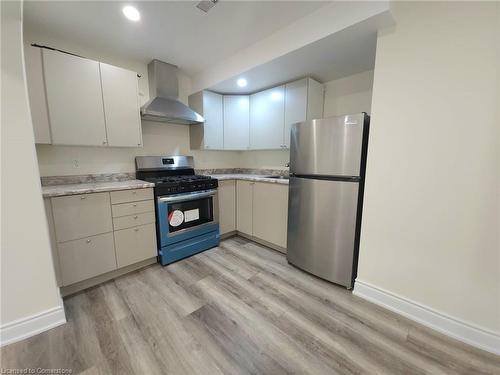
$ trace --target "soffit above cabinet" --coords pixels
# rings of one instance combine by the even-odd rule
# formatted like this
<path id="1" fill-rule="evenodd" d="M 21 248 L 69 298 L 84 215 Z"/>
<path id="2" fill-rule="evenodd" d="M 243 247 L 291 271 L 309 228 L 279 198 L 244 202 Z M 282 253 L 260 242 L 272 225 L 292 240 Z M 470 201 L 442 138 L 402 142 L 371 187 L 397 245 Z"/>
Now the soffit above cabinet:
<path id="1" fill-rule="evenodd" d="M 323 83 L 332 80 L 373 69 L 374 67 L 378 26 L 372 19 L 350 27 L 289 53 L 211 86 L 207 89 L 222 94 L 250 94 L 307 76 Z M 248 81 L 246 87 L 238 87 L 237 80 L 243 77 Z"/>

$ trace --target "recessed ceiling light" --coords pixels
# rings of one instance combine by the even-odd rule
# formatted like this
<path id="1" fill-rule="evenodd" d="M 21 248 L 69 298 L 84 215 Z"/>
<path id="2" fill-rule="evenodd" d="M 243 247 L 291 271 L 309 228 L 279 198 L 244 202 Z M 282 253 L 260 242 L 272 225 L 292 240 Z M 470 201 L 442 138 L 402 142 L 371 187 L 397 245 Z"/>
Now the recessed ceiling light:
<path id="1" fill-rule="evenodd" d="M 247 80 L 245 78 L 241 78 L 237 80 L 237 85 L 240 87 L 246 87 L 247 85 Z"/>
<path id="2" fill-rule="evenodd" d="M 136 22 L 140 20 L 140 14 L 138 10 L 134 7 L 129 5 L 124 7 L 123 7 L 122 11 L 126 18 L 132 21 Z"/>

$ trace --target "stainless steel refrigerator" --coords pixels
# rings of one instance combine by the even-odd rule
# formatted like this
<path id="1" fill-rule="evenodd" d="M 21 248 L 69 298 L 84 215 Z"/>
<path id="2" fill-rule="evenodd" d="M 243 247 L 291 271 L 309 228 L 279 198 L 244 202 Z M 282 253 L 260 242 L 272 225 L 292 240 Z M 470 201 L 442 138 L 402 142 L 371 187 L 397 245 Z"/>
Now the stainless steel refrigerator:
<path id="1" fill-rule="evenodd" d="M 344 286 L 350 289 L 356 276 L 363 197 L 363 192 L 370 117 L 365 113 L 351 115 L 315 120 L 294 124 L 291 131 L 290 168 L 287 249 L 287 258 L 290 263 L 321 278 Z"/>

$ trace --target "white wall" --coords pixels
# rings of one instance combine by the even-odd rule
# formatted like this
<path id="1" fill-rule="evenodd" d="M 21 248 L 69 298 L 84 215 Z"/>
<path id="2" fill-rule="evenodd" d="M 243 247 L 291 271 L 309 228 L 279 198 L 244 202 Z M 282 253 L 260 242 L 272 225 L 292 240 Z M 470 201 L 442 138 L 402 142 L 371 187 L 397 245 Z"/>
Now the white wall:
<path id="1" fill-rule="evenodd" d="M 500 278 L 499 207 L 500 178 L 499 157 L 500 123 L 498 113 L 500 105 L 498 77 L 500 66 L 497 49 L 500 30 L 498 23 L 498 3 L 433 2 L 427 3 L 393 2 L 396 26 L 379 34 L 375 70 L 364 210 L 362 226 L 358 280 L 382 290 L 497 335 L 500 331 Z"/>
<path id="2" fill-rule="evenodd" d="M 366 112 L 370 115 L 371 109 L 373 78 L 373 70 L 363 72 L 347 77 L 330 81 L 325 83 L 324 117 L 329 117 L 362 112 Z"/>
<path id="3" fill-rule="evenodd" d="M 25 318 L 49 311 L 58 311 L 59 324 L 64 322 L 64 314 L 56 285 L 52 261 L 47 223 L 45 216 L 34 144 L 34 137 L 28 103 L 24 72 L 24 64 L 22 50 L 22 13 L 21 2 L 1 2 L 1 182 L 1 304 L 1 339 L 3 343 L 27 332 L 22 326 Z M 41 327 L 36 325 L 30 327 L 34 329 Z"/>
<path id="4" fill-rule="evenodd" d="M 195 168 L 233 168 L 239 166 L 239 152 L 189 150 L 189 126 L 142 121 L 144 148 L 121 148 L 87 147 L 40 145 L 36 146 L 38 157 L 41 176 L 91 174 L 129 172 L 135 172 L 134 159 L 136 155 L 194 155 Z M 74 165 L 74 160 L 78 160 L 78 169 Z"/>
<path id="5" fill-rule="evenodd" d="M 36 146 L 41 176 L 131 172 L 135 172 L 134 158 L 138 155 L 158 155 L 185 154 L 195 156 L 195 168 L 216 168 L 237 167 L 240 153 L 236 152 L 205 151 L 191 150 L 189 144 L 189 126 L 168 124 L 143 121 L 143 148 L 111 148 L 40 145 Z M 136 71 L 142 76 L 139 80 L 139 92 L 141 104 L 145 103 L 149 98 L 149 90 L 147 68 L 147 62 L 133 61 L 122 56 L 111 55 L 107 52 L 67 41 L 59 37 L 41 34 L 31 30 L 25 30 L 24 44 L 35 43 L 54 47 L 94 59 Z M 179 99 L 187 104 L 188 95 L 191 90 L 191 83 L 190 78 L 181 72 L 179 76 Z M 74 167 L 77 159 L 78 168 Z"/>

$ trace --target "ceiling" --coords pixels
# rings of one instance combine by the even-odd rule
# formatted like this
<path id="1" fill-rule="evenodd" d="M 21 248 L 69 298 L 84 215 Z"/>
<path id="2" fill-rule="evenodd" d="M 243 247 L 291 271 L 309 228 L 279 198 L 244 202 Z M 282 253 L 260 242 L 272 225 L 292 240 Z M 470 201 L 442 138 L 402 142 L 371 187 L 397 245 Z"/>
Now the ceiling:
<path id="1" fill-rule="evenodd" d="M 194 6 L 198 2 L 184 1 L 141 1 L 130 3 L 115 1 L 24 1 L 24 21 L 26 30 L 36 35 L 37 32 L 61 38 L 64 40 L 108 51 L 113 54 L 140 61 L 147 62 L 154 58 L 177 65 L 190 76 L 198 73 L 205 68 L 225 59 L 293 22 L 327 4 L 327 2 L 302 1 L 298 2 L 278 1 L 228 1 L 222 0 L 206 14 Z M 122 15 L 121 9 L 126 4 L 134 4 L 141 12 L 141 20 L 135 23 L 128 20 Z"/>
<path id="2" fill-rule="evenodd" d="M 374 68 L 378 25 L 376 19 L 369 19 L 303 47 L 269 62 L 258 66 L 237 76 L 232 77 L 209 88 L 213 91 L 226 94 L 248 94 L 289 81 L 304 77 L 309 76 L 323 83 L 332 80 L 344 77 Z M 238 87 L 236 81 L 240 78 L 245 78 L 249 84 L 243 88 Z"/>

